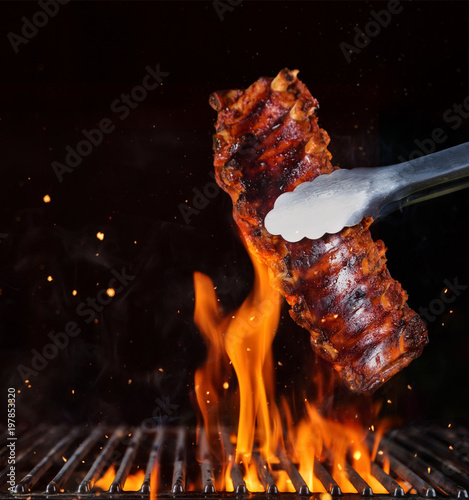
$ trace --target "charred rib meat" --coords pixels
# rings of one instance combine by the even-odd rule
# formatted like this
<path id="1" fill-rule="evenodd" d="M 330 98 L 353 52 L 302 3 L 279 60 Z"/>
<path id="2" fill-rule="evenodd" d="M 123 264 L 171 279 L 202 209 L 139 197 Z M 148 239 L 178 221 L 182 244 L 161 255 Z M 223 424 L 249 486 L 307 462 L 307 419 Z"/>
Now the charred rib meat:
<path id="1" fill-rule="evenodd" d="M 329 361 L 352 390 L 359 392 L 371 392 L 420 355 L 428 339 L 424 322 L 406 303 L 407 295 L 399 283 L 391 277 L 386 267 L 385 247 L 382 241 L 373 242 L 368 228 L 373 219 L 365 218 L 360 224 L 314 241 L 306 240 L 291 244 L 279 236 L 273 236 L 264 228 L 264 219 L 279 195 L 292 190 L 299 184 L 336 169 L 330 163 L 331 155 L 327 149 L 329 138 L 327 133 L 319 127 L 315 113 L 318 103 L 297 76 L 298 71 L 284 69 L 274 79 L 262 77 L 245 90 L 217 91 L 210 96 L 210 104 L 218 113 L 214 141 L 216 181 L 231 196 L 233 203 L 233 216 L 250 250 L 270 268 L 272 285 L 282 293 L 291 307 L 290 314 L 295 321 L 310 332 L 312 346 L 319 355 Z"/>

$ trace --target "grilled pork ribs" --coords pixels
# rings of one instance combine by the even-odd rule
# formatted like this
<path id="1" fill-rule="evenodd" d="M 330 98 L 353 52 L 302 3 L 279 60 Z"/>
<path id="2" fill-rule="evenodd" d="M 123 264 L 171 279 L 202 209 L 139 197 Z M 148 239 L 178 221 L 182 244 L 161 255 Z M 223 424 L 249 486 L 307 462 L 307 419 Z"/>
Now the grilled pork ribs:
<path id="1" fill-rule="evenodd" d="M 280 236 L 273 236 L 264 228 L 264 219 L 279 195 L 292 190 L 301 183 L 337 169 L 330 164 L 331 155 L 327 149 L 330 136 L 319 127 L 315 111 L 319 104 L 297 77 L 298 71 L 283 70 L 274 78 L 261 77 L 246 90 L 215 91 L 210 97 L 210 104 L 218 113 L 214 138 L 214 162 L 217 183 L 232 197 L 233 216 L 250 251 L 270 268 L 271 284 L 283 294 L 291 308 L 290 313 L 293 319 L 310 333 L 312 347 L 320 356 L 329 361 L 351 389 L 358 392 L 372 392 L 418 356 L 428 341 L 426 328 L 422 320 L 406 303 L 407 294 L 386 268 L 385 247 L 382 241 L 373 241 L 368 228 L 373 219 L 365 218 L 357 225 L 313 241 L 304 239 L 296 243 L 287 242 Z"/>

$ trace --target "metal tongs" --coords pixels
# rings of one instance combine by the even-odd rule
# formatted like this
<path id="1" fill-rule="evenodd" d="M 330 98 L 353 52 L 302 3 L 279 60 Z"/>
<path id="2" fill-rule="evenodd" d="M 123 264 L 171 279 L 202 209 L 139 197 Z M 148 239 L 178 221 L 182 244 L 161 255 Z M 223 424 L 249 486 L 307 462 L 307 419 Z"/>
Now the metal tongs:
<path id="1" fill-rule="evenodd" d="M 272 235 L 280 235 L 289 242 L 296 242 L 304 238 L 317 239 L 327 233 L 335 234 L 345 227 L 357 225 L 364 217 L 371 217 L 375 220 L 388 214 L 401 207 L 453 192 L 469 186 L 469 142 L 440 152 L 395 165 L 371 168 L 339 169 L 329 174 L 320 175 L 312 181 L 302 183 L 294 191 L 281 194 L 275 202 L 274 207 L 265 217 L 265 227 Z"/>

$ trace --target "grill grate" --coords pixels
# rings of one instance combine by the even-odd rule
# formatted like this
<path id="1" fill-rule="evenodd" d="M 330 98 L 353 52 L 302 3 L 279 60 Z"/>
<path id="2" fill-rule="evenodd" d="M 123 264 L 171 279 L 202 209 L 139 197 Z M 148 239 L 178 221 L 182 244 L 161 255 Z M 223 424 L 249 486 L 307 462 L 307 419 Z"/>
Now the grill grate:
<path id="1" fill-rule="evenodd" d="M 287 453 L 283 451 L 278 453 L 277 462 L 269 468 L 259 452 L 253 452 L 253 459 L 264 493 L 250 494 L 245 482 L 243 466 L 234 462 L 234 447 L 227 432 L 221 431 L 220 437 L 226 460 L 231 466 L 232 493 L 216 491 L 217 478 L 224 473 L 222 465 L 209 451 L 205 433 L 201 431 L 196 445 L 196 434 L 183 427 L 150 429 L 120 427 L 109 429 L 98 426 L 92 429 L 58 427 L 49 428 L 39 427 L 24 434 L 17 440 L 15 495 L 21 497 L 94 497 L 98 495 L 108 498 L 137 496 L 141 498 L 157 488 L 158 496 L 210 497 L 254 495 L 259 496 L 274 496 L 280 493 L 274 477 L 276 471 L 283 470 L 287 475 L 296 492 L 281 495 L 308 496 L 319 492 L 312 492 Z M 371 463 L 371 473 L 389 493 L 382 497 L 437 497 L 468 498 L 469 480 L 469 430 L 463 427 L 446 428 L 435 424 L 408 427 L 388 432 L 380 441 L 376 461 Z M 314 459 L 314 474 L 326 491 L 336 497 L 348 498 L 350 494 L 343 494 L 332 474 L 328 460 Z M 373 496 L 373 490 L 354 468 L 348 463 L 345 468 L 348 479 L 361 496 Z M 8 488 L 8 466 L 5 460 L 0 476 L 0 496 L 5 497 L 12 495 Z M 111 466 L 115 466 L 115 475 L 105 491 L 96 487 L 96 482 Z M 131 491 L 124 491 L 125 479 L 140 471 L 139 484 Z M 2 437 L 1 456 L 6 457 L 7 434 Z M 372 448 L 374 436 L 370 433 L 367 444 Z M 385 473 L 385 463 L 389 464 L 389 473 Z"/>

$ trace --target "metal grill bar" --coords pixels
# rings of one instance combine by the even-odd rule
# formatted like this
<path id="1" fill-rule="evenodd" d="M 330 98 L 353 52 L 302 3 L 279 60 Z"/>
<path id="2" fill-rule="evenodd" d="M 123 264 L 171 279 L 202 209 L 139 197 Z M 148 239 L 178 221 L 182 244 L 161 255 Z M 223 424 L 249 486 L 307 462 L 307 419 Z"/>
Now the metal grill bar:
<path id="1" fill-rule="evenodd" d="M 203 493 L 208 494 L 213 494 L 217 492 L 214 485 L 214 479 L 213 472 L 211 464 L 206 462 L 201 462 L 201 476 L 203 488 Z"/>
<path id="2" fill-rule="evenodd" d="M 428 432 L 446 446 L 452 446 L 452 453 L 459 466 L 469 467 L 469 439 L 463 429 L 458 433 L 451 428 L 440 428 L 433 425 L 429 425 Z"/>
<path id="3" fill-rule="evenodd" d="M 115 478 L 110 487 L 109 490 L 110 493 L 117 493 L 122 491 L 125 482 L 132 466 L 136 453 L 138 447 L 142 436 L 142 430 L 138 427 L 133 434 L 130 442 L 117 472 Z"/>
<path id="4" fill-rule="evenodd" d="M 21 438 L 21 444 L 23 448 L 25 447 L 29 450 L 33 445 L 38 444 L 38 440 L 44 439 L 46 434 L 52 431 L 52 428 L 45 431 L 43 427 L 39 426 L 26 433 Z M 2 436 L 0 440 L 1 445 L 0 450 L 0 457 L 6 457 L 8 454 L 8 448 L 7 448 L 9 433 L 8 435 L 8 431 L 5 431 Z M 26 451 L 17 450 L 22 454 L 27 453 Z M 20 456 L 18 453 L 16 462 L 18 462 Z"/>
<path id="5" fill-rule="evenodd" d="M 452 477 L 457 474 L 463 486 L 468 487 L 467 476 L 469 473 L 469 465 L 457 460 L 455 456 L 454 449 L 452 451 L 446 446 L 436 440 L 427 440 L 423 441 L 422 437 L 416 429 L 410 429 L 405 435 L 405 438 L 398 433 L 394 434 L 394 439 L 396 439 L 405 446 L 407 443 L 407 447 L 411 446 L 422 457 L 431 464 L 437 467 L 442 461 L 445 468 L 450 469 Z M 438 456 L 438 460 L 434 459 Z"/>
<path id="6" fill-rule="evenodd" d="M 63 453 L 72 441 L 79 435 L 81 430 L 77 428 L 73 429 L 52 448 L 49 452 L 16 486 L 15 491 L 17 493 L 27 493 L 53 464 L 56 459 L 62 456 Z"/>
<path id="7" fill-rule="evenodd" d="M 101 475 L 106 465 L 110 465 L 109 463 L 110 457 L 124 435 L 125 431 L 121 426 L 112 435 L 94 462 L 91 468 L 79 485 L 77 491 L 79 493 L 89 493 L 94 483 Z"/>
<path id="8" fill-rule="evenodd" d="M 186 431 L 183 427 L 178 430 L 177 438 L 175 456 L 173 471 L 172 484 L 172 494 L 180 494 L 184 492 L 185 488 L 185 452 L 186 448 L 185 444 L 186 436 Z"/>
<path id="9" fill-rule="evenodd" d="M 204 429 L 202 429 L 201 432 L 200 444 L 201 460 L 200 464 L 201 470 L 202 489 L 203 493 L 208 494 L 214 494 L 216 491 L 214 484 L 215 483 L 212 463 L 207 440 L 207 437 Z"/>
<path id="10" fill-rule="evenodd" d="M 314 464 L 314 474 L 325 488 L 331 495 L 338 496 L 342 494 L 340 487 L 337 483 L 333 478 L 329 472 L 319 460 L 315 457 Z"/>
<path id="11" fill-rule="evenodd" d="M 230 464 L 230 475 L 233 483 L 233 487 L 236 494 L 245 494 L 248 492 L 246 484 L 243 478 L 243 471 L 242 471 L 239 463 L 237 463 L 235 455 L 235 451 L 229 437 L 229 433 L 224 428 L 221 432 L 222 440 L 225 451 L 226 458 L 226 462 Z"/>
<path id="12" fill-rule="evenodd" d="M 440 428 L 433 425 L 428 427 L 428 432 L 443 444 L 443 446 L 447 446 L 449 451 L 451 446 L 451 453 L 452 457 L 450 461 L 453 465 L 457 465 L 459 469 L 469 472 L 469 438 L 462 428 L 459 433 L 452 429 L 448 428 Z"/>
<path id="13" fill-rule="evenodd" d="M 400 477 L 412 485 L 417 492 L 424 497 L 428 498 L 432 498 L 436 497 L 436 493 L 433 487 L 432 487 L 424 480 L 414 472 L 393 456 L 389 454 L 388 456 L 390 463 L 391 470 L 392 470 Z"/>
<path id="14" fill-rule="evenodd" d="M 468 494 L 466 490 L 448 477 L 444 476 L 439 470 L 430 467 L 430 465 L 424 462 L 417 454 L 408 451 L 396 443 L 386 438 L 382 441 L 384 446 L 389 452 L 400 460 L 408 464 L 408 466 L 433 485 L 442 493 L 457 497 L 458 498 L 468 498 Z"/>
<path id="15" fill-rule="evenodd" d="M 346 464 L 345 469 L 346 474 L 348 479 L 361 495 L 368 496 L 374 495 L 372 489 L 360 475 L 348 464 Z"/>
<path id="16" fill-rule="evenodd" d="M 278 454 L 278 458 L 279 458 L 283 468 L 287 473 L 291 480 L 294 487 L 296 491 L 299 495 L 310 495 L 310 491 L 305 481 L 289 458 L 286 454 L 284 450 L 280 450 Z"/>
<path id="17" fill-rule="evenodd" d="M 402 497 L 406 495 L 402 487 L 380 467 L 378 465 L 376 462 L 371 462 L 371 472 L 374 477 L 385 487 L 387 491 L 395 497 Z"/>
<path id="18" fill-rule="evenodd" d="M 160 428 L 153 430 L 138 428 L 131 432 L 121 427 L 106 435 L 106 430 L 98 427 L 85 436 L 82 428 L 67 429 L 58 427 L 38 437 L 36 433 L 26 433 L 24 442 L 18 445 L 18 457 L 24 476 L 16 487 L 17 496 L 27 495 L 33 498 L 41 492 L 49 499 L 62 491 L 73 495 L 74 485 L 78 485 L 77 493 L 91 494 L 96 482 L 112 464 L 119 465 L 105 498 L 118 494 L 122 495 L 133 494 L 183 495 L 192 496 L 193 492 L 187 491 L 186 483 L 203 495 L 215 495 L 216 478 L 222 485 L 227 463 L 231 469 L 231 477 L 235 496 L 249 493 L 244 477 L 245 465 L 237 462 L 235 448 L 226 429 L 219 434 L 218 449 L 210 451 L 205 430 L 200 430 L 200 442 L 196 444 L 195 434 L 189 434 L 186 428 Z M 469 432 L 429 426 L 424 428 L 410 428 L 392 432 L 380 441 L 376 462 L 371 462 L 371 474 L 395 499 L 406 494 L 398 482 L 420 497 L 433 498 L 437 493 L 454 498 L 468 498 L 466 487 L 469 483 L 468 466 L 465 453 Z M 311 495 L 310 489 L 287 450 L 278 451 L 276 458 L 268 463 L 259 450 L 254 450 L 250 466 L 254 466 L 266 495 L 277 495 L 279 489 L 274 478 L 277 470 L 285 471 L 299 496 Z M 343 493 L 330 471 L 330 464 L 319 457 L 314 457 L 313 475 L 331 495 L 338 496 Z M 344 469 L 348 479 L 361 496 L 373 495 L 371 484 L 347 461 Z M 139 469 L 137 459 L 145 463 L 145 477 L 137 492 L 122 492 L 126 479 L 135 466 Z M 26 452 L 39 452 L 40 459 L 35 465 Z M 158 492 L 151 491 L 157 473 L 160 478 Z M 191 467 L 191 459 L 197 455 L 200 468 Z M 0 473 L 0 487 L 6 483 L 6 471 Z M 389 475 L 384 471 L 382 465 L 385 458 L 390 468 Z M 48 441 L 57 442 L 48 452 L 44 446 Z M 449 448 L 454 439 L 464 443 L 460 446 Z M 368 437 L 368 448 L 372 449 L 373 434 Z M 47 471 L 52 468 L 56 470 L 47 481 Z M 225 455 L 225 460 L 222 464 L 217 458 Z M 64 465 L 60 457 L 69 457 Z"/>
<path id="19" fill-rule="evenodd" d="M 278 489 L 272 476 L 267 465 L 260 454 L 256 452 L 253 454 L 253 458 L 256 464 L 259 476 L 261 482 L 264 487 L 267 494 L 278 494 Z"/>
<path id="20" fill-rule="evenodd" d="M 151 490 L 151 475 L 157 473 L 156 465 L 160 460 L 160 456 L 161 448 L 164 438 L 165 434 L 163 429 L 158 429 L 155 435 L 146 469 L 145 477 L 142 485 L 140 491 L 142 493 L 148 494 Z"/>
<path id="21" fill-rule="evenodd" d="M 46 432 L 42 427 L 28 434 L 25 439 L 26 443 L 26 448 L 21 451 L 16 458 L 16 465 L 17 467 L 24 463 L 33 451 L 43 446 L 53 432 L 53 429 L 48 429 Z M 6 479 L 9 468 L 5 467 L 0 473 L 0 486 Z M 1 456 L 7 456 L 6 449 L 6 445 L 5 448 L 2 448 Z M 40 436 L 35 440 L 34 440 L 39 433 Z"/>
<path id="22" fill-rule="evenodd" d="M 57 474 L 52 481 L 50 481 L 46 488 L 46 493 L 57 493 L 68 479 L 78 464 L 80 460 L 84 457 L 99 438 L 102 433 L 100 427 L 94 429 L 90 435 L 86 438 L 84 442 L 80 444 L 76 450 Z"/>

